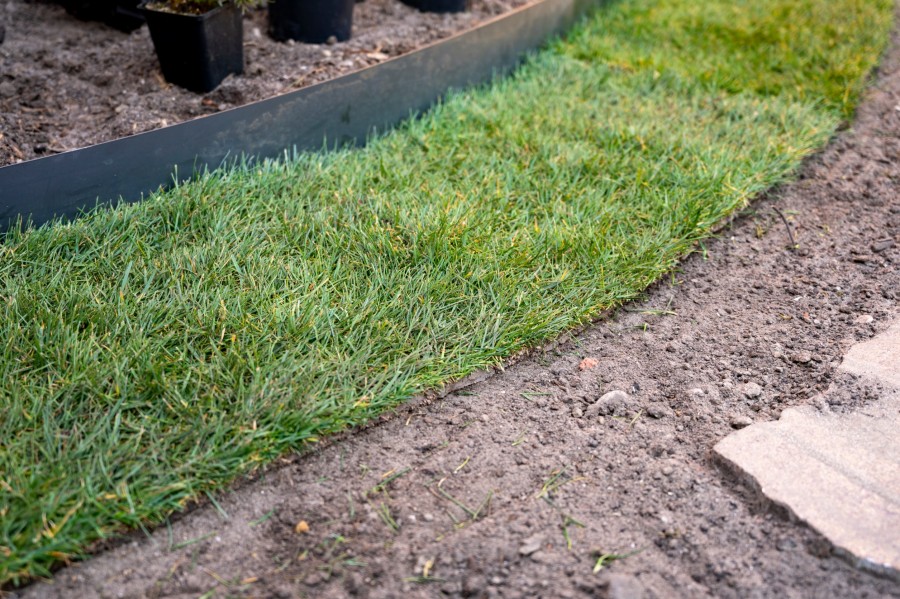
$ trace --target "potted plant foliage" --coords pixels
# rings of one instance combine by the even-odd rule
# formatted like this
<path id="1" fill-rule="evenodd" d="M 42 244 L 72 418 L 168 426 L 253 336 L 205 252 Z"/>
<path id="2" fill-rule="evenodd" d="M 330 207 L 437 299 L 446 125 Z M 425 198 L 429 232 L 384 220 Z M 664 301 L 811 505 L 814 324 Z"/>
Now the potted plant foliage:
<path id="1" fill-rule="evenodd" d="M 260 4 L 260 0 L 149 0 L 140 6 L 144 13 L 163 74 L 167 81 L 193 91 L 201 93 L 211 91 L 229 74 L 239 74 L 243 72 L 243 42 L 242 11 L 250 7 Z"/>
<path id="2" fill-rule="evenodd" d="M 402 0 L 402 2 L 419 10 L 425 12 L 447 13 L 458 12 L 463 12 L 467 10 L 471 7 L 471 0 Z"/>
<path id="3" fill-rule="evenodd" d="M 357 0 L 273 0 L 268 9 L 269 15 L 269 35 L 280 42 L 290 39 L 310 43 L 324 43 L 332 39 L 336 41 L 347 41 L 351 36 L 353 8 Z"/>

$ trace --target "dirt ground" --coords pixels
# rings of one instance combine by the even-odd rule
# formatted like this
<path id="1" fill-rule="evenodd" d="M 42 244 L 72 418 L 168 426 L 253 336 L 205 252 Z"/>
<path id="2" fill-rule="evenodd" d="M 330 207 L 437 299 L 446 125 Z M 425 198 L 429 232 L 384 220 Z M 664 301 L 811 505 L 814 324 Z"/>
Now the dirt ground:
<path id="1" fill-rule="evenodd" d="M 842 356 L 851 345 L 884 330 L 900 312 L 900 50 L 898 37 L 852 127 L 807 164 L 799 181 L 776 190 L 752 206 L 639 301 L 579 332 L 443 398 L 420 399 L 384 421 L 303 457 L 290 459 L 147 536 L 137 534 L 86 562 L 61 570 L 53 580 L 18 591 L 22 597 L 561 597 L 823 597 L 900 597 L 898 583 L 857 570 L 835 555 L 825 540 L 771 506 L 712 460 L 711 447 L 735 428 L 778 417 L 784 407 L 807 404 L 838 411 L 860 408 L 878 391 L 858 382 L 843 394 L 827 390 Z M 799 249 L 791 251 L 788 230 L 776 210 L 785 214 Z"/>
<path id="2" fill-rule="evenodd" d="M 129 35 L 97 22 L 82 22 L 67 14 L 61 6 L 45 0 L 0 0 L 0 25 L 6 25 L 6 38 L 0 47 L 0 166 L 74 149 L 176 123 L 285 93 L 387 60 L 466 29 L 489 18 L 525 4 L 529 0 L 473 0 L 471 12 L 455 14 L 422 13 L 396 0 L 367 0 L 355 6 L 352 40 L 330 45 L 274 42 L 268 35 L 265 9 L 253 10 L 244 16 L 245 74 L 227 78 L 219 88 L 207 94 L 195 94 L 164 82 L 146 25 Z"/>

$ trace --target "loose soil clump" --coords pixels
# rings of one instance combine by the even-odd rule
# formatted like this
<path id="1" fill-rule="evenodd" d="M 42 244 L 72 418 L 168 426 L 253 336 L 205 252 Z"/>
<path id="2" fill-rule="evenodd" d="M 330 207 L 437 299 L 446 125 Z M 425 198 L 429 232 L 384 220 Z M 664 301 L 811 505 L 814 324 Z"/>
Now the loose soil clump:
<path id="1" fill-rule="evenodd" d="M 469 28 L 524 4 L 529 0 L 474 0 L 470 12 L 451 14 L 422 13 L 396 0 L 367 0 L 355 6 L 353 38 L 347 42 L 325 45 L 277 42 L 268 37 L 266 10 L 253 10 L 244 15 L 245 74 L 228 78 L 215 90 L 202 96 L 169 84 L 163 78 L 146 25 L 129 35 L 97 22 L 82 22 L 67 14 L 61 6 L 42 0 L 8 0 L 0 5 L 0 22 L 7 26 L 6 40 L 0 47 L 0 166 L 66 151 L 170 125 L 289 92 L 388 60 Z"/>
<path id="2" fill-rule="evenodd" d="M 379 424 L 302 457 L 290 459 L 167 526 L 58 573 L 51 584 L 37 584 L 21 592 L 24 597 L 302 596 L 315 597 L 900 597 L 896 582 L 857 570 L 836 556 L 821 537 L 787 518 L 713 461 L 710 448 L 736 428 L 777 417 L 785 407 L 808 404 L 835 411 L 856 410 L 877 396 L 878 390 L 849 378 L 838 393 L 829 388 L 849 347 L 882 331 L 900 315 L 900 162 L 900 48 L 898 36 L 853 126 L 807 164 L 797 182 L 773 191 L 750 208 L 638 301 L 571 337 L 445 397 L 419 400 Z"/>

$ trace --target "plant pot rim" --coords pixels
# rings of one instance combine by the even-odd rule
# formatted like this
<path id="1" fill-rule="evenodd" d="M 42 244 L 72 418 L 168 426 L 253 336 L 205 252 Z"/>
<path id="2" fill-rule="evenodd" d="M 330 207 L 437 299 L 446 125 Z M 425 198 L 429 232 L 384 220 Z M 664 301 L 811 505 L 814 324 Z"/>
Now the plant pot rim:
<path id="1" fill-rule="evenodd" d="M 162 9 L 153 7 L 153 5 L 160 6 L 166 6 L 165 0 L 145 0 L 137 6 L 143 11 L 188 17 L 199 18 L 204 18 L 226 8 L 233 3 L 228 2 L 215 6 L 208 10 L 202 13 L 190 13 L 180 12 L 169 9 Z"/>

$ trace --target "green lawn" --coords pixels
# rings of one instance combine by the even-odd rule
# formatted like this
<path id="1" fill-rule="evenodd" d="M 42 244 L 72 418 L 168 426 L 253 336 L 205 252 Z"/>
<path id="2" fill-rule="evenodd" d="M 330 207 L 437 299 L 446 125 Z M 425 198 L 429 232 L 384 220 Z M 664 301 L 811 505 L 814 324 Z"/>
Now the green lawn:
<path id="1" fill-rule="evenodd" d="M 0 244 L 0 583 L 19 583 L 84 550 L 91 542 L 127 527 L 159 523 L 188 501 L 317 438 L 363 422 L 417 393 L 490 365 L 634 297 L 665 273 L 719 222 L 768 187 L 786 178 L 848 118 L 889 34 L 891 0 L 623 0 L 600 9 L 567 39 L 542 52 L 511 77 L 483 89 L 455 96 L 438 109 L 359 150 L 314 154 L 211 174 L 136 206 L 99 211 L 77 222 L 14 234 Z"/>

